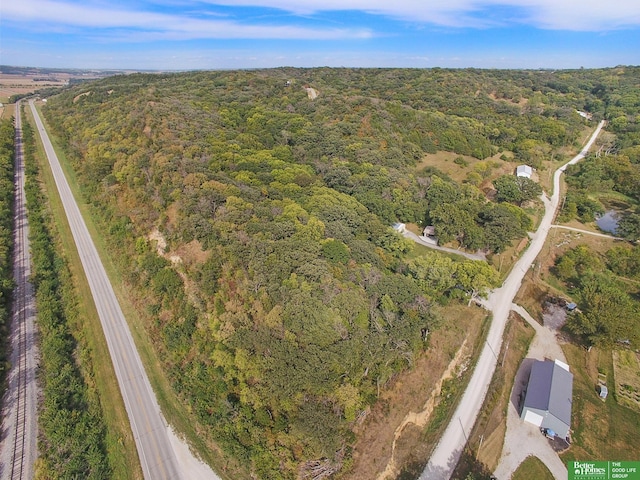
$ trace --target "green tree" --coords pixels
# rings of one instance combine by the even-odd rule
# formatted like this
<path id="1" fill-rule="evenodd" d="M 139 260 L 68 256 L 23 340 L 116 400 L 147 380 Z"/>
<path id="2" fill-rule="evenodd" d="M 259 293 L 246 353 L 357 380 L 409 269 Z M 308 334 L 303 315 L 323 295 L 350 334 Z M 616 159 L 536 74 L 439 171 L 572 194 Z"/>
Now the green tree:
<path id="1" fill-rule="evenodd" d="M 629 297 L 610 275 L 602 274 L 594 274 L 580 280 L 579 293 L 581 312 L 571 316 L 567 324 L 568 328 L 573 332 L 586 338 L 589 343 L 600 345 L 611 345 L 618 341 L 630 341 L 632 345 L 638 346 L 640 339 L 637 305 L 635 306 Z"/>
<path id="2" fill-rule="evenodd" d="M 430 252 L 407 262 L 407 266 L 411 275 L 418 280 L 421 286 L 428 294 L 435 295 L 440 295 L 447 292 L 456 285 L 456 279 L 454 278 L 457 266 L 455 262 L 450 258 L 444 255 L 434 252 Z"/>
<path id="3" fill-rule="evenodd" d="M 516 206 L 508 204 L 487 204 L 478 215 L 480 224 L 483 228 L 485 245 L 493 251 L 499 253 L 503 251 L 510 244 L 513 239 L 523 237 L 532 225 L 530 219 L 523 210 Z"/>
<path id="4" fill-rule="evenodd" d="M 495 200 L 513 203 L 518 205 L 538 197 L 542 192 L 541 186 L 536 182 L 526 177 L 521 177 L 513 175 L 502 175 L 493 182 L 497 191 Z"/>
<path id="5" fill-rule="evenodd" d="M 636 241 L 640 240 L 640 213 L 632 213 L 621 216 L 623 217 L 618 221 L 618 225 L 616 230 L 617 234 L 628 240 L 636 242 Z"/>
<path id="6" fill-rule="evenodd" d="M 496 286 L 499 278 L 497 271 L 490 265 L 482 261 L 467 260 L 456 265 L 456 270 L 455 275 L 456 285 L 464 291 L 469 297 L 469 305 L 478 298 L 483 296 L 492 288 Z"/>

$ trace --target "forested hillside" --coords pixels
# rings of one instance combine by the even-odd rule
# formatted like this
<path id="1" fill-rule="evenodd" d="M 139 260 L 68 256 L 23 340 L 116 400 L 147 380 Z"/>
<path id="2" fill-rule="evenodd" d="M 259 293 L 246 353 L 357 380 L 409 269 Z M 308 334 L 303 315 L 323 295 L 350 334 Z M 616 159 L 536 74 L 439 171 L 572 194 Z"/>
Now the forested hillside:
<path id="1" fill-rule="evenodd" d="M 615 111 L 616 102 L 638 101 L 614 94 L 621 86 L 636 83 L 640 69 L 560 71 L 402 70 L 362 70 L 329 68 L 117 76 L 77 86 L 49 99 L 44 111 L 75 169 L 86 199 L 109 227 L 105 233 L 129 285 L 144 301 L 147 329 L 174 387 L 204 434 L 263 480 L 348 472 L 355 421 L 398 371 L 412 367 L 417 356 L 428 355 L 429 333 L 449 322 L 434 313 L 433 305 L 463 301 L 498 282 L 498 274 L 487 263 L 411 253 L 412 245 L 389 227 L 395 221 L 434 226 L 441 242 L 491 253 L 503 251 L 532 228 L 531 214 L 522 208 L 540 192 L 539 187 L 491 173 L 525 163 L 539 169 L 579 147 L 584 129 Z M 427 153 L 454 151 L 461 169 L 471 157 L 489 162 L 469 173 L 463 185 L 423 161 Z M 625 116 L 627 130 L 639 119 Z M 576 110 L 593 114 L 590 122 Z"/>

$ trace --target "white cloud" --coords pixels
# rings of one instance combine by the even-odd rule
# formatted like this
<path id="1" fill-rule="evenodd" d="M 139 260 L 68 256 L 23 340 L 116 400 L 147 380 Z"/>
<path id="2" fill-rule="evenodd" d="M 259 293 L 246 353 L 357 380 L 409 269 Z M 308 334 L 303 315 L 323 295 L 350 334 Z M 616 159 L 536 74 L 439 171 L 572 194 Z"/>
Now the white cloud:
<path id="1" fill-rule="evenodd" d="M 111 41 L 136 41 L 202 39 L 296 39 L 319 40 L 368 38 L 376 34 L 369 28 L 337 28 L 296 26 L 291 19 L 282 20 L 280 24 L 262 23 L 254 18 L 251 23 L 242 20 L 242 12 L 231 9 L 225 12 L 226 17 L 212 9 L 203 8 L 206 4 L 231 7 L 263 7 L 276 9 L 294 16 L 307 16 L 326 12 L 359 11 L 374 15 L 408 22 L 435 26 L 484 28 L 499 25 L 527 25 L 550 30 L 605 31 L 640 26 L 640 1 L 636 0 L 204 0 L 155 0 L 149 3 L 136 1 L 73 0 L 5 0 L 0 5 L 0 17 L 2 21 L 28 25 L 41 31 L 79 31 L 84 28 L 94 29 L 90 34 L 95 38 L 107 38 Z M 161 3 L 166 7 L 171 7 L 175 13 L 161 13 L 149 10 L 151 3 L 157 7 Z"/>
<path id="2" fill-rule="evenodd" d="M 168 14 L 120 8 L 108 8 L 101 6 L 46 0 L 23 0 L 19 2 L 2 2 L 0 13 L 3 21 L 24 22 L 34 25 L 39 22 L 38 29 L 43 30 L 58 30 L 62 27 L 105 29 L 128 33 L 119 33 L 122 39 L 152 40 L 169 39 L 173 40 L 198 39 L 313 39 L 322 40 L 356 38 L 367 38 L 373 35 L 369 29 L 308 28 L 289 25 L 254 25 L 219 19 L 215 17 L 200 18 L 184 14 Z M 102 35 L 98 30 L 94 36 Z"/>
<path id="3" fill-rule="evenodd" d="M 590 31 L 604 31 L 636 26 L 640 26 L 640 2 L 636 0 L 397 0 L 386 0 L 207 0 L 212 4 L 232 6 L 257 6 L 275 8 L 298 14 L 309 14 L 326 11 L 340 11 L 353 10 L 391 17 L 407 21 L 428 23 L 445 26 L 462 27 L 478 27 L 489 26 L 497 22 L 502 24 L 519 23 L 529 24 L 534 27 L 549 29 Z M 516 18 L 497 19 L 491 15 L 493 10 L 500 9 L 505 7 L 515 9 L 520 12 Z"/>
<path id="4" fill-rule="evenodd" d="M 511 5 L 527 7 L 528 16 L 526 22 L 541 28 L 557 30 L 593 31 L 609 31 L 623 28 L 640 26 L 640 3 L 636 0 L 507 0 Z"/>

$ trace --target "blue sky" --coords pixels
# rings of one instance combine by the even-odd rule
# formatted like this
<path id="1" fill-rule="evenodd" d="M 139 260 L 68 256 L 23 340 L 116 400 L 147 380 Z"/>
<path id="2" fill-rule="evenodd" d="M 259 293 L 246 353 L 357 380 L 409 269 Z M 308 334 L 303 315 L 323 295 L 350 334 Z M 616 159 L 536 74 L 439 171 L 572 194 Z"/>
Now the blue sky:
<path id="1" fill-rule="evenodd" d="M 274 67 L 280 66 L 387 67 L 585 68 L 640 64 L 640 0 L 200 0 L 3 0 L 0 4 L 0 64 L 27 66 L 54 67 L 179 70 Z"/>

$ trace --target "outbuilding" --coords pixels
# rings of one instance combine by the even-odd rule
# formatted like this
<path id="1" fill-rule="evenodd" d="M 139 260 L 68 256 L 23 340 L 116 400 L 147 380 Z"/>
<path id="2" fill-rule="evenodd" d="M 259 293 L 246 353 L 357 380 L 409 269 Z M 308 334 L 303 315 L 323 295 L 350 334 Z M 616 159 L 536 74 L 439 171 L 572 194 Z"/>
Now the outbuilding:
<path id="1" fill-rule="evenodd" d="M 516 168 L 516 176 L 519 177 L 525 177 L 531 179 L 533 172 L 533 170 L 531 166 L 527 165 L 521 165 Z"/>
<path id="2" fill-rule="evenodd" d="M 599 393 L 599 397 L 603 399 L 606 399 L 608 395 L 608 390 L 607 386 L 603 385 L 599 385 L 599 389 L 598 387 Z"/>
<path id="3" fill-rule="evenodd" d="M 544 361 L 535 361 L 532 367 L 521 415 L 522 419 L 543 429 L 552 429 L 560 438 L 567 438 L 571 423 L 572 387 L 573 377 L 567 364 L 558 360 L 546 360 Z"/>

